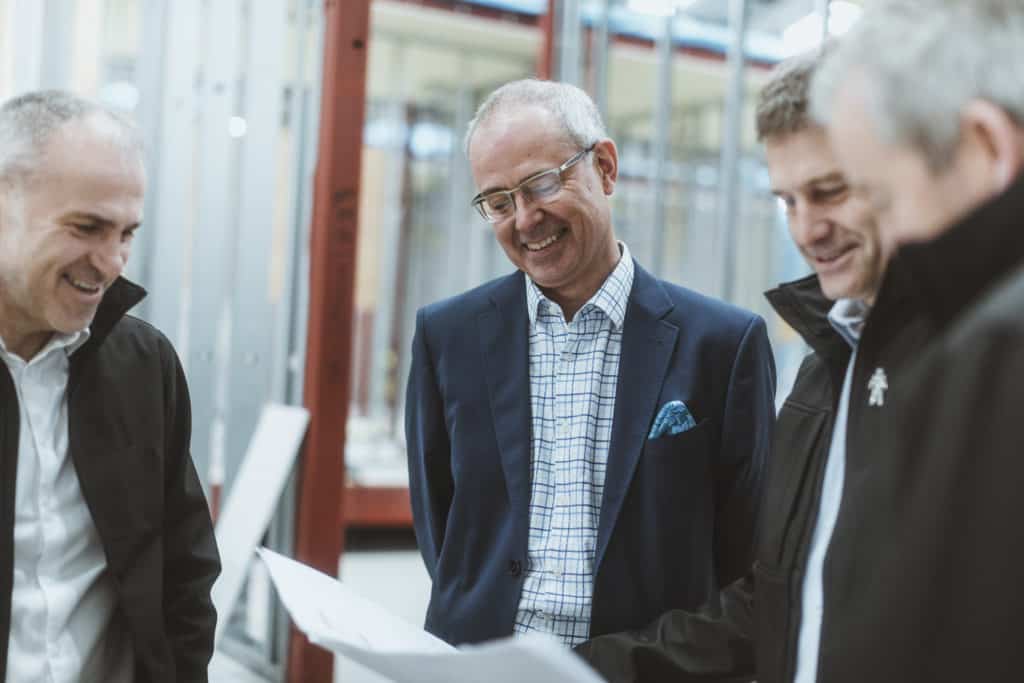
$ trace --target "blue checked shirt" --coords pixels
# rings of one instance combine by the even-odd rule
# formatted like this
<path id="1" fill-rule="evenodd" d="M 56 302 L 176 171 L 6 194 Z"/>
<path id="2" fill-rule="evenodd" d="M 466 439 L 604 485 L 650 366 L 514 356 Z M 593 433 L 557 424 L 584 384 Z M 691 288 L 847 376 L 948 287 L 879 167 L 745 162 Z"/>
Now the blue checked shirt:
<path id="1" fill-rule="evenodd" d="M 545 297 L 538 287 L 527 277 L 526 293 L 530 324 L 529 363 L 532 417 L 530 522 L 527 560 L 523 587 L 514 627 L 516 632 L 544 631 L 572 646 L 589 638 L 595 553 L 619 370 L 623 322 L 635 271 L 628 248 L 620 243 L 622 254 L 619 263 L 593 297 L 567 323 L 559 306 Z"/>

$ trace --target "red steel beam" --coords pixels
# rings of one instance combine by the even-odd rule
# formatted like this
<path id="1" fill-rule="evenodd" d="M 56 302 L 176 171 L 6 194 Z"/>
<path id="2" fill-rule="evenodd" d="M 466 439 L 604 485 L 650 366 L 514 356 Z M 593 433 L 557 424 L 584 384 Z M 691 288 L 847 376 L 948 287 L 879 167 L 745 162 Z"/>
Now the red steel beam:
<path id="1" fill-rule="evenodd" d="M 555 22 L 558 0 L 548 0 L 547 11 L 539 18 L 539 27 L 542 33 L 542 38 L 537 63 L 536 76 L 540 79 L 549 80 L 553 77 L 554 55 L 554 40 Z"/>
<path id="2" fill-rule="evenodd" d="M 346 487 L 342 510 L 347 528 L 413 528 L 410 495 L 408 487 L 350 486 Z"/>
<path id="3" fill-rule="evenodd" d="M 330 575 L 335 576 L 343 547 L 344 521 L 340 516 L 344 486 L 344 447 L 350 394 L 358 207 L 365 108 L 367 49 L 371 0 L 324 0 L 324 52 L 318 158 L 315 176 L 310 251 L 310 292 L 304 390 L 304 404 L 312 413 L 300 473 L 295 558 Z M 293 628 L 290 643 L 287 676 L 288 683 L 330 683 L 333 679 L 333 655 L 311 644 Z"/>

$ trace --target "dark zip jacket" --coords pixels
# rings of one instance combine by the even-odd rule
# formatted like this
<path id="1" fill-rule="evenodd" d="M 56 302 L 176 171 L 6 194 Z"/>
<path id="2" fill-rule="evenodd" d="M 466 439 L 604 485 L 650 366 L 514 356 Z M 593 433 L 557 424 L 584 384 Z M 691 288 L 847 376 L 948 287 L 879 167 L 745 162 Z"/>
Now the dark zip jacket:
<path id="1" fill-rule="evenodd" d="M 116 594 L 116 618 L 123 618 L 135 655 L 134 680 L 138 683 L 206 682 L 216 617 L 209 593 L 220 568 L 208 507 L 189 453 L 191 414 L 185 378 L 172 345 L 153 326 L 124 314 L 146 294 L 141 288 L 120 278 L 107 292 L 92 323 L 90 339 L 71 356 L 68 387 L 69 453 L 113 577 Z M 0 362 L 0 681 L 5 679 L 11 612 L 16 480 L 20 419 L 17 395 L 7 366 Z"/>

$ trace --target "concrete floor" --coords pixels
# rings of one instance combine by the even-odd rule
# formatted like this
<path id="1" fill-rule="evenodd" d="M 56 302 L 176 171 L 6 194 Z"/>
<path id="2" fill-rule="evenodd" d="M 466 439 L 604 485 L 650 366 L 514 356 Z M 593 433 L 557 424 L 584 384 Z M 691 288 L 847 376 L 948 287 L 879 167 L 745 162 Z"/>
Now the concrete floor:
<path id="1" fill-rule="evenodd" d="M 421 626 L 429 597 L 430 581 L 418 552 L 414 550 L 352 550 L 344 554 L 341 567 L 340 578 L 359 591 L 367 598 L 376 602 L 389 611 L 417 626 Z M 273 683 L 253 673 L 219 651 L 210 664 L 210 683 Z M 339 683 L 388 683 L 388 679 L 379 676 L 352 662 L 338 658 L 335 664 L 335 680 Z"/>

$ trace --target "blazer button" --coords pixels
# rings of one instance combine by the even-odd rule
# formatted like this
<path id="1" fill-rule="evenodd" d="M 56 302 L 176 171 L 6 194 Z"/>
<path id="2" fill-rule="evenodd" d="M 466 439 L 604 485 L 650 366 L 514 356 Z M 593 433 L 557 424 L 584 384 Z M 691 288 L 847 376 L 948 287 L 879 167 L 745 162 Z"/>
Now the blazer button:
<path id="1" fill-rule="evenodd" d="M 509 574 L 516 577 L 520 575 L 522 571 L 522 566 L 520 560 L 511 560 L 508 566 L 508 570 Z"/>

